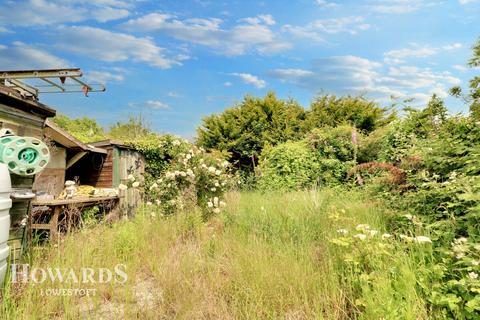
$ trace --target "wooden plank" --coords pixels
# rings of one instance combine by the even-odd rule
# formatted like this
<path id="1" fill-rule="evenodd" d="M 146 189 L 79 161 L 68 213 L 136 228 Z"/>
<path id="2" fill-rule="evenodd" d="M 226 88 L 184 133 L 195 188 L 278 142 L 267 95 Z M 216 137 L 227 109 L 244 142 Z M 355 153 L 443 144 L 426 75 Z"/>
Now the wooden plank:
<path id="1" fill-rule="evenodd" d="M 86 150 L 81 152 L 79 152 L 76 154 L 70 159 L 68 161 L 66 165 L 66 169 L 68 169 L 72 166 L 87 154 Z"/>
<path id="2" fill-rule="evenodd" d="M 113 186 L 117 187 L 120 183 L 121 182 L 120 169 L 120 154 L 119 149 L 115 147 L 112 152 L 113 152 L 112 158 L 113 160 Z"/>
<path id="3" fill-rule="evenodd" d="M 50 240 L 52 241 L 56 241 L 57 237 L 58 227 L 58 219 L 62 209 L 60 206 L 56 206 L 54 209 L 53 215 L 50 221 Z"/>
<path id="4" fill-rule="evenodd" d="M 87 197 L 83 198 L 65 199 L 42 200 L 34 200 L 31 205 L 38 206 L 55 206 L 72 204 L 93 203 L 105 201 L 118 199 L 120 197 L 118 196 L 110 196 L 106 197 Z"/>

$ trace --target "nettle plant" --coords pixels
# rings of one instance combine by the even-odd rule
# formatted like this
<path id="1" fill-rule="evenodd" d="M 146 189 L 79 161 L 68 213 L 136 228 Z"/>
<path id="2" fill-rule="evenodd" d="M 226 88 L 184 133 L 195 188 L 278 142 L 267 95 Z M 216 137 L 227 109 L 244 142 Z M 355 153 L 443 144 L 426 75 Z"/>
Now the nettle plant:
<path id="1" fill-rule="evenodd" d="M 189 144 L 190 148 L 185 152 L 179 153 L 176 158 L 172 159 L 169 169 L 164 172 L 152 183 L 146 189 L 146 194 L 147 206 L 156 206 L 161 209 L 162 214 L 167 215 L 173 214 L 179 210 L 190 209 L 197 207 L 201 209 L 203 218 L 207 219 L 214 214 L 218 214 L 226 204 L 224 200 L 225 193 L 230 189 L 233 184 L 233 178 L 230 172 L 230 165 L 221 154 L 209 153 L 202 148 Z M 175 143 L 180 149 L 184 149 L 186 142 Z"/>

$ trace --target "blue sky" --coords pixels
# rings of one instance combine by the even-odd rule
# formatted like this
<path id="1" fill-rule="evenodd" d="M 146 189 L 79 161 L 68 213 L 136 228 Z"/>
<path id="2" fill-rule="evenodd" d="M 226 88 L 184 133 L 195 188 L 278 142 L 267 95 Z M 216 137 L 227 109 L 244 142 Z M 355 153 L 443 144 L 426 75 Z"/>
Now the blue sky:
<path id="1" fill-rule="evenodd" d="M 467 69 L 466 64 L 471 54 L 471 47 L 480 35 L 480 0 L 431 1 L 427 0 L 370 0 L 358 1 L 322 0 L 230 1 L 196 0 L 187 1 L 99 0 L 89 3 L 78 0 L 52 0 L 4 1 L 0 2 L 0 69 L 81 67 L 90 83 L 105 83 L 108 91 L 84 97 L 80 94 L 42 94 L 41 101 L 72 117 L 87 116 L 96 118 L 104 126 L 141 113 L 153 130 L 192 137 L 203 116 L 218 112 L 242 100 L 245 94 L 261 96 L 272 89 L 282 98 L 292 97 L 306 107 L 319 92 L 339 94 L 363 94 L 385 105 L 391 104 L 391 95 L 398 99 L 415 98 L 416 104 L 422 105 L 433 92 L 445 97 L 451 112 L 463 112 L 468 108 L 446 94 L 453 85 L 464 85 L 478 70 Z"/>

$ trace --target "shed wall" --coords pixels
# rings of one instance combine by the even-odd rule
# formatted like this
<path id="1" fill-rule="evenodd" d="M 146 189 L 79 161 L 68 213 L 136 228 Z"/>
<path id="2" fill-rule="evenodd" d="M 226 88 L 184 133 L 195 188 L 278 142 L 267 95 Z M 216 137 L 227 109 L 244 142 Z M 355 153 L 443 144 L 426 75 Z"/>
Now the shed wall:
<path id="1" fill-rule="evenodd" d="M 44 118 L 0 103 L 0 128 L 7 128 L 11 130 L 17 135 L 29 136 L 43 139 L 43 130 Z M 8 243 L 11 249 L 10 259 L 13 261 L 18 261 L 22 254 L 22 248 L 24 243 L 25 223 L 29 208 L 29 201 L 13 202 L 10 212 L 11 220 L 10 234 Z M 12 188 L 17 189 L 32 189 L 34 181 L 34 177 L 22 177 L 11 173 Z"/>

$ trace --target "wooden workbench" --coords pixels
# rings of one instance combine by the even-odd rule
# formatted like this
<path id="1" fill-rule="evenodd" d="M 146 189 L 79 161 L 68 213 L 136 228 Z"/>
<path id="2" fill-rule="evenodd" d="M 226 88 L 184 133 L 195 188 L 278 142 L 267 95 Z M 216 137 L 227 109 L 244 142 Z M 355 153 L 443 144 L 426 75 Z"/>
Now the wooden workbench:
<path id="1" fill-rule="evenodd" d="M 33 200 L 31 204 L 32 207 L 47 206 L 52 208 L 53 213 L 50 219 L 49 223 L 39 224 L 32 222 L 32 212 L 29 213 L 28 221 L 30 235 L 33 230 L 50 230 L 50 239 L 55 240 L 58 235 L 58 229 L 59 219 L 60 215 L 65 208 L 76 208 L 109 202 L 114 202 L 115 204 L 112 210 L 116 210 L 118 205 L 119 196 L 108 196 L 106 197 L 91 197 L 67 199 L 39 200 Z"/>

